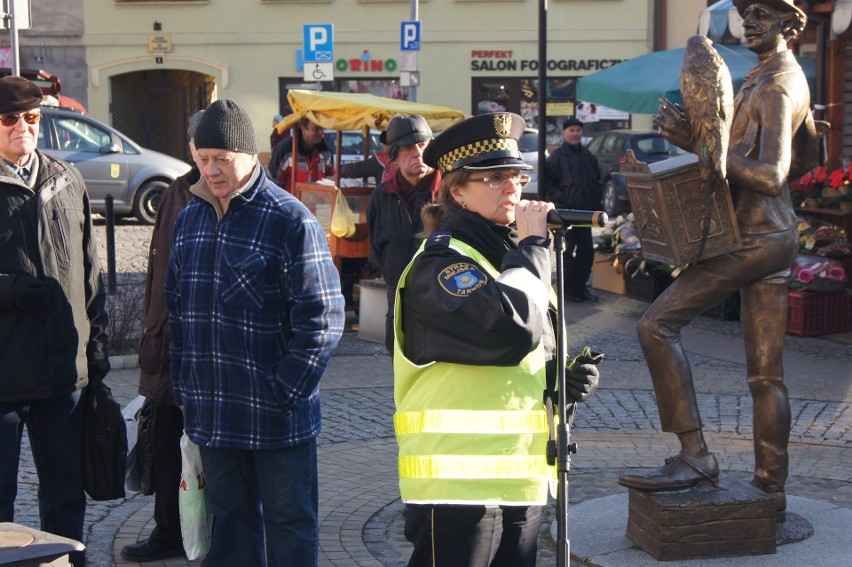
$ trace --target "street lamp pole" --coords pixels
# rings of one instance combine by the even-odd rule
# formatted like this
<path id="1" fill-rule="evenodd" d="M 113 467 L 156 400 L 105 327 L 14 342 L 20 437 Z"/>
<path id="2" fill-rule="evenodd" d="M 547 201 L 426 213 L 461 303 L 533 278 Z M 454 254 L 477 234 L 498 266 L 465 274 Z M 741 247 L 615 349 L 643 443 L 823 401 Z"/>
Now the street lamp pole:
<path id="1" fill-rule="evenodd" d="M 547 89 L 547 0 L 539 0 L 539 11 L 538 70 L 538 157 L 537 167 L 538 187 L 539 199 L 543 201 L 545 193 L 544 175 L 546 158 L 546 113 Z"/>
<path id="2" fill-rule="evenodd" d="M 411 14 L 410 16 L 412 21 L 419 21 L 419 0 L 411 0 Z M 408 100 L 412 102 L 417 102 L 417 88 L 414 84 L 409 87 L 409 95 Z M 414 55 L 419 58 L 419 51 Z M 418 63 L 418 70 L 419 68 L 419 61 Z"/>
<path id="3" fill-rule="evenodd" d="M 20 64 L 18 40 L 18 30 L 15 10 L 16 0 L 8 0 L 8 4 L 9 10 L 8 15 L 10 34 L 10 50 L 12 58 L 11 65 L 11 71 L 12 75 L 20 75 Z"/>

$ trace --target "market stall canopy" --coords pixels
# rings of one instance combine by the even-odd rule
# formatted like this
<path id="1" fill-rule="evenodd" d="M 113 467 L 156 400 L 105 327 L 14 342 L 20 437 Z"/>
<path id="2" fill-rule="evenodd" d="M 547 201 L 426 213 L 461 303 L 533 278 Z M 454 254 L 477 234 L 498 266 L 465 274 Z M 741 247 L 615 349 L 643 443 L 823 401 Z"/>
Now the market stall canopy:
<path id="1" fill-rule="evenodd" d="M 328 129 L 341 130 L 359 130 L 365 128 L 385 130 L 394 116 L 417 114 L 424 116 L 433 132 L 442 131 L 466 118 L 463 112 L 446 107 L 383 97 L 361 93 L 343 93 L 324 91 L 300 90 L 289 90 L 288 99 L 293 112 L 276 125 L 278 132 L 283 134 L 286 130 L 294 126 L 301 118 L 306 117 L 312 122 Z"/>
<path id="2" fill-rule="evenodd" d="M 659 106 L 659 98 L 664 97 L 673 102 L 682 103 L 680 88 L 680 74 L 683 63 L 685 48 L 648 53 L 578 79 L 576 94 L 578 100 L 592 102 L 632 113 L 655 114 Z M 757 64 L 757 56 L 743 45 L 713 45 L 728 67 L 732 78 L 734 91 L 738 91 L 747 72 Z M 812 95 L 815 91 L 816 77 L 816 65 L 814 61 L 803 58 L 797 58 L 808 80 Z"/>

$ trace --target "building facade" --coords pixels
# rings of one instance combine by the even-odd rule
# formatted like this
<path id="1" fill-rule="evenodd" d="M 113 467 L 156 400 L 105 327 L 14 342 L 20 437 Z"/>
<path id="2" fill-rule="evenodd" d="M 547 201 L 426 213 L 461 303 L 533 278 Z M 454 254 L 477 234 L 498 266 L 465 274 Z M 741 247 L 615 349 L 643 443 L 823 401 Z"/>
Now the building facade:
<path id="1" fill-rule="evenodd" d="M 538 0 L 421 0 L 418 7 L 421 26 L 420 52 L 402 53 L 400 23 L 411 20 L 412 6 L 409 1 L 385 0 L 84 0 L 85 40 L 89 78 L 88 95 L 89 111 L 147 146 L 182 156 L 184 119 L 216 98 L 234 98 L 251 113 L 264 144 L 266 129 L 271 129 L 273 115 L 287 113 L 286 94 L 290 88 L 317 88 L 409 98 L 470 112 L 504 109 L 520 113 L 534 126 L 538 115 Z M 574 89 L 575 78 L 652 50 L 655 1 L 643 0 L 557 0 L 549 2 L 547 44 L 549 128 L 557 134 L 563 118 L 577 111 Z M 305 25 L 333 25 L 332 82 L 326 66 L 319 82 L 303 67 Z M 406 68 L 420 72 L 415 94 L 399 77 Z M 628 125 L 628 116 L 618 112 L 613 123 L 602 122 L 601 127 Z"/>

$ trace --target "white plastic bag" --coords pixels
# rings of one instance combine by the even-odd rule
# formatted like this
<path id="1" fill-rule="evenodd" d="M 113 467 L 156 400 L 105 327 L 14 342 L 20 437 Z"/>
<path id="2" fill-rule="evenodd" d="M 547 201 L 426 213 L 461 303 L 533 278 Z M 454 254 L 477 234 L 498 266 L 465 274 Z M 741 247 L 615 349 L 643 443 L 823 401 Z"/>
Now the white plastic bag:
<path id="1" fill-rule="evenodd" d="M 184 433 L 180 441 L 182 463 L 181 478 L 179 490 L 179 503 L 180 523 L 183 539 L 183 544 L 188 560 L 195 560 L 203 557 L 209 552 L 211 537 L 211 518 L 207 511 L 204 474 L 198 446 Z"/>
<path id="2" fill-rule="evenodd" d="M 138 421 L 139 413 L 146 399 L 143 395 L 139 395 L 121 410 L 126 424 L 127 444 L 128 449 L 127 458 L 127 471 L 125 481 L 125 486 L 128 496 L 141 491 L 141 467 L 137 458 L 136 448 L 138 432 Z"/>

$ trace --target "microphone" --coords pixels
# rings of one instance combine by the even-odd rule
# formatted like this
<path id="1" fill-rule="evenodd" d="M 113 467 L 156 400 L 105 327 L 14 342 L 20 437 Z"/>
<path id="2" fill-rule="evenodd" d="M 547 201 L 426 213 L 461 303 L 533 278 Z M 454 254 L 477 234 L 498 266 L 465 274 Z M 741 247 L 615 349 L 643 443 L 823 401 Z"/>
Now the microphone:
<path id="1" fill-rule="evenodd" d="M 580 226 L 603 227 L 608 220 L 608 215 L 603 211 L 580 210 L 570 209 L 556 209 L 548 212 L 547 220 L 548 224 L 561 226 L 565 227 L 570 226 Z"/>

